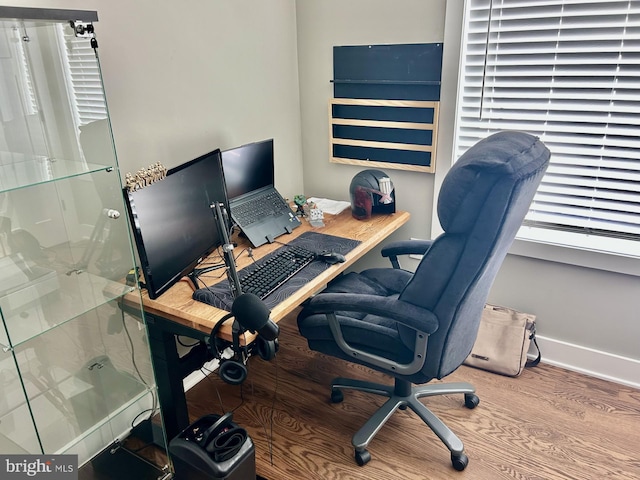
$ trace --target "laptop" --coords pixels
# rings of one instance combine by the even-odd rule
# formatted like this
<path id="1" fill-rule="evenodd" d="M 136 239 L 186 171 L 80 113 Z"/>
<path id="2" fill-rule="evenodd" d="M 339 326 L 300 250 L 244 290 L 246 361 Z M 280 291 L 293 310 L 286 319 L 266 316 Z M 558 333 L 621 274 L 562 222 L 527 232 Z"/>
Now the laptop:
<path id="1" fill-rule="evenodd" d="M 222 166 L 232 220 L 238 226 L 254 247 L 273 242 L 277 237 L 291 232 L 301 224 L 300 220 L 274 186 L 274 152 L 273 139 L 270 139 L 241 146 L 222 152 Z"/>

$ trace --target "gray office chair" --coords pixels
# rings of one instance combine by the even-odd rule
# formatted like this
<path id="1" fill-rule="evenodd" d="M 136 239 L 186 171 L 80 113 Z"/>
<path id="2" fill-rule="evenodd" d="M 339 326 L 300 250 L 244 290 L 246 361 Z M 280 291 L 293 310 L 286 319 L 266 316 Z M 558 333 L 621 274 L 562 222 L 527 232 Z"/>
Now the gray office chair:
<path id="1" fill-rule="evenodd" d="M 331 400 L 335 403 L 343 401 L 342 389 L 355 389 L 389 398 L 352 438 L 358 465 L 365 465 L 371 457 L 366 447 L 395 410 L 410 408 L 429 426 L 450 450 L 453 467 L 461 472 L 468 465 L 468 458 L 458 437 L 418 399 L 424 397 L 447 394 L 464 394 L 466 408 L 474 408 L 480 402 L 472 385 L 464 382 L 414 386 L 445 377 L 455 371 L 468 356 L 475 341 L 482 310 L 494 279 L 528 209 L 548 164 L 550 153 L 541 141 L 527 133 L 508 131 L 495 134 L 477 143 L 456 162 L 445 177 L 438 199 L 438 214 L 444 233 L 432 241 L 401 241 L 384 247 L 381 254 L 391 260 L 393 268 L 372 268 L 359 273 L 352 272 L 340 277 L 306 304 L 298 317 L 299 332 L 307 339 L 310 349 L 367 366 L 393 376 L 396 385 L 389 386 L 339 377 L 332 382 Z M 424 255 L 414 273 L 399 268 L 398 255 L 419 254 Z"/>

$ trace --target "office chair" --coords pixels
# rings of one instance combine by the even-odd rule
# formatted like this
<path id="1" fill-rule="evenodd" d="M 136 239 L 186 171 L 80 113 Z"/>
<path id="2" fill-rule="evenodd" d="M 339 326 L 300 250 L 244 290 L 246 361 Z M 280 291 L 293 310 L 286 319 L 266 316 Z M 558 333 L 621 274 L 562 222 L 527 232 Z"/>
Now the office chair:
<path id="1" fill-rule="evenodd" d="M 339 377 L 332 382 L 331 401 L 337 403 L 343 400 L 342 389 L 355 389 L 389 398 L 352 438 L 356 462 L 362 466 L 372 458 L 366 447 L 395 410 L 410 408 L 427 424 L 450 450 L 452 466 L 460 472 L 469 462 L 459 438 L 418 399 L 424 397 L 447 394 L 464 394 L 466 408 L 474 408 L 480 403 L 472 385 L 465 382 L 422 385 L 434 379 L 442 379 L 456 370 L 470 353 L 476 338 L 482 311 L 492 283 L 521 224 L 548 164 L 550 153 L 540 140 L 524 132 L 506 131 L 494 134 L 474 145 L 454 164 L 443 181 L 437 204 L 438 217 L 444 232 L 433 241 L 402 241 L 390 244 L 382 249 L 382 256 L 389 258 L 393 267 L 368 269 L 360 273 L 350 272 L 340 277 L 308 302 L 298 316 L 298 328 L 312 350 L 370 367 L 395 377 L 395 384 L 390 386 Z M 397 256 L 417 253 L 424 256 L 414 272 L 401 269 Z"/>

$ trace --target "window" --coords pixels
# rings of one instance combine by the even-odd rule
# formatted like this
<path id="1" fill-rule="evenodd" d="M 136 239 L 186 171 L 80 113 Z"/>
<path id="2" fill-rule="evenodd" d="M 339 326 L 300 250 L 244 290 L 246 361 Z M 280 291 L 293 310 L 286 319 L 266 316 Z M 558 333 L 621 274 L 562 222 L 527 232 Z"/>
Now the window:
<path id="1" fill-rule="evenodd" d="M 96 54 L 87 38 L 83 37 L 77 38 L 71 28 L 58 24 L 60 40 L 64 46 L 61 50 L 68 92 L 76 125 L 78 128 L 94 121 L 107 118 L 107 108 L 102 85 L 98 60 Z"/>
<path id="2" fill-rule="evenodd" d="M 480 139 L 495 131 L 510 129 L 523 130 L 540 137 L 552 152 L 551 163 L 518 237 L 640 257 L 640 75 L 640 2 L 627 0 L 466 0 L 456 126 L 456 158 Z"/>
<path id="3" fill-rule="evenodd" d="M 10 45 L 11 44 L 15 50 L 14 55 L 18 63 L 16 70 L 19 84 L 22 88 L 18 88 L 22 98 L 23 107 L 25 116 L 30 115 L 34 115 L 38 113 L 38 109 L 26 52 L 24 46 L 24 38 L 29 38 L 24 28 L 24 24 L 22 21 L 19 26 L 23 29 L 22 33 L 18 25 L 11 27 L 12 36 Z"/>

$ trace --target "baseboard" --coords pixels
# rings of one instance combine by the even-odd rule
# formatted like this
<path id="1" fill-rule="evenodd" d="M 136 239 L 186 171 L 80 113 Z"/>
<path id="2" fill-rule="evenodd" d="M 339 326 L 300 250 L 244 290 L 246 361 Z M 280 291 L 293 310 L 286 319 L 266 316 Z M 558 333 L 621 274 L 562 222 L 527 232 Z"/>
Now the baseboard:
<path id="1" fill-rule="evenodd" d="M 616 355 L 538 335 L 536 337 L 542 353 L 541 362 L 581 373 L 598 378 L 640 389 L 640 360 L 633 359 Z M 205 378 L 205 373 L 209 374 L 217 370 L 219 363 L 217 359 L 205 365 L 202 370 L 194 372 L 183 380 L 184 390 L 188 390 Z M 530 354 L 531 359 L 536 357 L 530 353 Z"/>
<path id="2" fill-rule="evenodd" d="M 640 360 L 620 356 L 538 335 L 537 339 L 542 355 L 541 362 L 556 366 L 613 382 L 640 389 Z"/>

